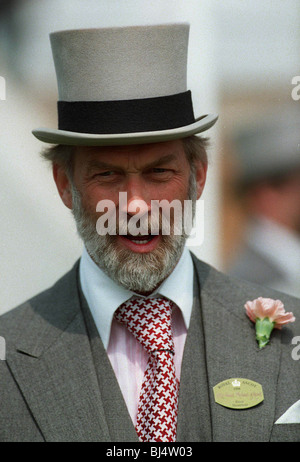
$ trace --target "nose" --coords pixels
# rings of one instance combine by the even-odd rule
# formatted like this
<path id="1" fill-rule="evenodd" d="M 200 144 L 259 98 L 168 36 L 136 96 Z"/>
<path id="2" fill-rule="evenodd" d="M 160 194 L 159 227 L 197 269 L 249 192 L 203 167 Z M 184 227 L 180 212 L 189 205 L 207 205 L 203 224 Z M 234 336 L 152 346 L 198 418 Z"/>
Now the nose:
<path id="1" fill-rule="evenodd" d="M 131 216 L 132 216 L 138 213 L 143 214 L 150 212 L 150 202 L 148 199 L 147 194 L 144 183 L 140 177 L 136 175 L 131 175 L 133 176 L 129 177 L 126 183 L 126 186 L 122 200 L 121 199 L 119 203 L 121 212 L 126 213 Z"/>

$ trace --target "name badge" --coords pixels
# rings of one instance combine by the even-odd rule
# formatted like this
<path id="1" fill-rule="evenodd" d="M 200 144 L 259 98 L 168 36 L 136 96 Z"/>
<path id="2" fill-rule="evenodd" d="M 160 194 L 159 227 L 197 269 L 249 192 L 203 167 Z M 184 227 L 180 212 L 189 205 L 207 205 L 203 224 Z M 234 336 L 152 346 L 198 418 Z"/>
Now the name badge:
<path id="1" fill-rule="evenodd" d="M 230 378 L 232 379 L 225 380 L 219 383 L 213 387 L 215 402 L 225 407 L 233 409 L 245 409 L 253 407 L 261 403 L 264 399 L 263 391 L 262 386 L 258 383 L 248 379 L 242 378 Z"/>

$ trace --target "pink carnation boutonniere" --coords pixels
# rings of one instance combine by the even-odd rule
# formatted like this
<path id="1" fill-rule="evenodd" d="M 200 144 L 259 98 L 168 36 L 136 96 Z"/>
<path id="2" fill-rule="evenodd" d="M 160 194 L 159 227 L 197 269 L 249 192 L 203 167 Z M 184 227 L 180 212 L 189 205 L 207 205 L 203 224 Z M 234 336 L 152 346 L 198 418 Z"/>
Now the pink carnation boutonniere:
<path id="1" fill-rule="evenodd" d="M 271 332 L 272 332 L 273 328 L 281 329 L 282 325 L 295 321 L 295 318 L 292 312 L 286 312 L 283 303 L 279 300 L 274 300 L 272 299 L 260 297 L 252 301 L 249 301 L 245 304 L 246 312 L 251 321 L 255 323 L 256 331 L 256 337 L 260 349 L 267 345 L 269 341 Z"/>

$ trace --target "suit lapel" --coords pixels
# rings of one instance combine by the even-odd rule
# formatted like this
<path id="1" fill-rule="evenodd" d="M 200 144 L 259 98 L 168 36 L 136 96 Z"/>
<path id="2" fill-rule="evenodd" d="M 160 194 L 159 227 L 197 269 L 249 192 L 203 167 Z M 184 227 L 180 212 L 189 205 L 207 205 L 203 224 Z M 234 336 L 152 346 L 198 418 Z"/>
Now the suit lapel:
<path id="1" fill-rule="evenodd" d="M 27 325 L 26 331 L 22 333 L 21 339 L 16 341 L 16 349 L 7 356 L 7 362 L 18 384 L 36 423 L 46 441 L 109 441 L 109 435 L 87 335 L 80 308 L 77 287 L 77 266 L 45 294 L 34 299 L 27 309 L 25 314 L 26 320 L 22 319 L 22 325 Z"/>
<path id="2" fill-rule="evenodd" d="M 248 290 L 245 294 L 239 285 L 234 286 L 225 276 L 199 262 L 194 260 L 201 287 L 201 302 L 206 350 L 209 392 L 210 396 L 213 436 L 213 441 L 269 441 L 274 419 L 276 392 L 276 386 L 280 363 L 280 331 L 275 330 L 268 346 L 261 350 L 256 345 L 254 324 L 245 316 L 244 305 L 251 295 Z M 223 380 L 237 377 L 244 378 L 259 382 L 263 386 L 264 402 L 253 408 L 242 410 L 233 410 L 214 403 L 213 387 Z M 268 296 L 263 294 L 253 293 L 253 299 L 261 295 Z M 244 435 L 240 432 L 244 429 Z"/>

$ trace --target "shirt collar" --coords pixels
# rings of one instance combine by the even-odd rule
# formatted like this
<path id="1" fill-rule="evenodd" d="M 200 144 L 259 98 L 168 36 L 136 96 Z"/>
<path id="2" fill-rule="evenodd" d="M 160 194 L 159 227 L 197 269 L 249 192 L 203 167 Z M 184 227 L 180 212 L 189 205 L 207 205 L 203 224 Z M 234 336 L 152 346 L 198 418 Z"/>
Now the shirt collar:
<path id="1" fill-rule="evenodd" d="M 107 349 L 109 341 L 111 325 L 115 310 L 123 303 L 132 297 L 141 296 L 120 286 L 107 276 L 95 263 L 84 247 L 80 263 L 80 281 L 83 293 L 87 301 L 100 336 L 105 348 Z M 191 313 L 193 301 L 193 264 L 191 256 L 187 248 L 185 247 L 182 256 L 171 274 L 151 296 L 161 295 L 173 301 L 180 309 L 182 313 L 186 327 L 189 327 Z"/>

